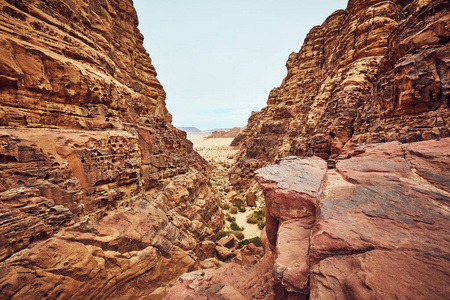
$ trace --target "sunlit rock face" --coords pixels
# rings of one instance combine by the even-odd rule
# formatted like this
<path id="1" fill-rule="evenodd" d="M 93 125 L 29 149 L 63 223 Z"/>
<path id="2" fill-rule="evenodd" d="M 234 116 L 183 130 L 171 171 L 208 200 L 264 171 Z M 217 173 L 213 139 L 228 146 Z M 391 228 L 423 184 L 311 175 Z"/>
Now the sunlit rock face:
<path id="1" fill-rule="evenodd" d="M 195 269 L 204 250 L 201 241 L 212 239 L 223 223 L 222 213 L 217 206 L 209 179 L 207 163 L 194 151 L 184 132 L 175 129 L 165 106 L 165 92 L 156 78 L 156 73 L 143 46 L 143 37 L 137 28 L 138 20 L 131 0 L 65 1 L 1 1 L 0 9 L 0 275 L 0 298 L 13 299 L 103 299 L 108 298 L 127 299 L 143 297 L 161 298 L 165 294 L 166 286 L 183 273 Z"/>
<path id="2" fill-rule="evenodd" d="M 280 86 L 271 91 L 266 106 L 261 111 L 252 113 L 245 130 L 232 143 L 241 147 L 239 158 L 232 170 L 231 181 L 237 187 L 246 187 L 253 183 L 253 171 L 274 162 L 279 158 L 291 155 L 308 156 L 315 155 L 327 160 L 331 166 L 337 156 L 354 144 L 394 141 L 411 142 L 445 137 L 449 136 L 449 123 L 450 83 L 448 77 L 450 71 L 449 22 L 450 15 L 447 0 L 428 1 L 378 0 L 364 1 L 351 0 L 346 9 L 337 11 L 327 18 L 323 24 L 312 29 L 307 36 L 299 52 L 290 54 L 287 64 L 287 75 Z"/>

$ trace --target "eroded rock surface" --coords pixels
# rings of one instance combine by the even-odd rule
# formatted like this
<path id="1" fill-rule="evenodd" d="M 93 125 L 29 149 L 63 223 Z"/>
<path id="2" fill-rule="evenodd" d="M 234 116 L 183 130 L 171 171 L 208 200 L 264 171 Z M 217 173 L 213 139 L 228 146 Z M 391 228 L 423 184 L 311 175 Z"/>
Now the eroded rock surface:
<path id="1" fill-rule="evenodd" d="M 449 280 L 448 269 L 450 265 L 449 225 L 450 221 L 449 206 L 450 194 L 443 189 L 433 180 L 422 177 L 417 170 L 434 164 L 447 166 L 435 169 L 429 173 L 450 183 L 448 173 L 450 158 L 450 138 L 438 141 L 433 140 L 403 145 L 397 142 L 392 142 L 375 146 L 370 145 L 358 147 L 351 158 L 337 162 L 335 178 L 329 180 L 321 201 L 321 213 L 311 235 L 310 260 L 312 267 L 310 276 L 311 284 L 311 298 L 318 299 L 337 298 L 341 299 L 354 298 L 362 299 L 379 298 L 388 299 L 400 296 L 407 298 L 424 299 L 446 299 L 450 291 L 444 283 Z M 428 156 L 439 158 L 428 162 L 422 158 Z M 339 175 L 349 184 L 345 185 L 340 184 Z M 442 283 L 446 287 L 438 288 Z"/>
<path id="2" fill-rule="evenodd" d="M 148 297 L 158 299 L 163 297 L 169 285 L 179 276 L 198 267 L 199 260 L 211 255 L 208 242 L 223 225 L 223 216 L 216 203 L 208 175 L 208 165 L 193 149 L 184 132 L 176 129 L 170 124 L 171 118 L 165 107 L 165 92 L 156 78 L 156 73 L 142 44 L 143 38 L 137 28 L 138 20 L 131 1 L 4 1 L 0 2 L 0 288 L 0 298 L 13 299 L 118 299 Z"/>
<path id="3" fill-rule="evenodd" d="M 286 64 L 287 74 L 280 87 L 274 88 L 268 97 L 267 106 L 260 111 L 252 113 L 245 130 L 235 138 L 232 145 L 242 147 L 237 162 L 232 168 L 231 183 L 239 188 L 249 187 L 254 182 L 254 171 L 288 155 L 309 156 L 315 155 L 327 160 L 332 166 L 336 157 L 357 143 L 374 143 L 392 141 L 411 142 L 450 136 L 449 90 L 450 28 L 450 16 L 448 2 L 444 0 L 386 1 L 376 0 L 370 1 L 350 0 L 346 10 L 335 11 L 321 26 L 314 27 L 308 34 L 300 51 L 290 55 Z"/>

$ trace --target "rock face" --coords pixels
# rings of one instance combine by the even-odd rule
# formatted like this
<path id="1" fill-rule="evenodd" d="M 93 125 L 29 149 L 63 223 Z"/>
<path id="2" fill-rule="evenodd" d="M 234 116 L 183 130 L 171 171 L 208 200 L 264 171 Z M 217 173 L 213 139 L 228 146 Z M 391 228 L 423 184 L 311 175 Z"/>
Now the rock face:
<path id="1" fill-rule="evenodd" d="M 350 158 L 338 162 L 335 171 L 331 170 L 321 198 L 320 214 L 311 234 L 309 260 L 311 265 L 310 284 L 312 299 L 389 299 L 397 297 L 415 299 L 446 299 L 450 293 L 450 289 L 443 283 L 449 281 L 450 277 L 447 271 L 450 266 L 449 223 L 450 223 L 448 186 L 450 182 L 449 170 L 450 156 L 450 138 L 439 141 L 426 141 L 402 145 L 396 141 L 376 146 L 360 146 L 352 153 Z M 447 183 L 442 186 L 442 179 Z"/>
<path id="2" fill-rule="evenodd" d="M 326 161 L 317 157 L 300 158 L 292 157 L 281 160 L 279 164 L 257 170 L 257 179 L 264 191 L 266 199 L 266 226 L 261 237 L 265 243 L 265 257 L 261 262 L 243 267 L 248 271 L 245 276 L 239 275 L 240 266 L 227 265 L 223 268 L 204 270 L 202 274 L 182 276 L 170 291 L 167 300 L 172 295 L 192 296 L 186 299 L 206 299 L 209 289 L 232 285 L 225 290 L 234 290 L 238 300 L 240 296 L 250 299 L 448 299 L 450 274 L 450 217 L 449 208 L 450 192 L 450 138 L 404 144 L 393 142 L 376 145 L 365 145 L 352 148 L 347 157 L 337 160 L 336 169 L 327 169 Z M 267 294 L 248 294 L 249 288 L 244 282 L 263 287 Z M 228 299 L 215 295 L 209 299 Z M 271 272 L 267 270 L 272 269 L 272 276 L 260 276 Z"/>
<path id="3" fill-rule="evenodd" d="M 199 258 L 204 259 L 208 242 L 223 225 L 223 216 L 216 203 L 208 175 L 208 165 L 192 148 L 184 133 L 170 125 L 171 117 L 165 107 L 165 93 L 142 43 L 143 39 L 137 28 L 137 17 L 131 1 L 30 1 L 2 1 L 0 9 L 0 268 L 0 298 L 13 299 L 88 299 L 162 298 L 169 284 L 182 274 L 197 267 Z"/>
<path id="4" fill-rule="evenodd" d="M 449 67 L 450 55 L 449 39 L 450 33 L 450 17 L 448 1 L 442 0 L 388 1 L 374 0 L 368 1 L 350 0 L 346 10 L 335 11 L 321 26 L 314 27 L 308 34 L 300 51 L 290 55 L 287 64 L 287 75 L 280 87 L 271 90 L 266 108 L 252 114 L 244 131 L 234 139 L 232 145 L 241 147 L 239 158 L 232 170 L 231 182 L 239 188 L 250 186 L 255 169 L 274 163 L 277 159 L 291 155 L 308 156 L 315 155 L 328 160 L 329 164 L 333 164 L 336 157 L 353 145 L 360 143 L 374 143 L 391 141 L 412 142 L 449 136 L 450 115 L 449 111 L 450 97 Z"/>

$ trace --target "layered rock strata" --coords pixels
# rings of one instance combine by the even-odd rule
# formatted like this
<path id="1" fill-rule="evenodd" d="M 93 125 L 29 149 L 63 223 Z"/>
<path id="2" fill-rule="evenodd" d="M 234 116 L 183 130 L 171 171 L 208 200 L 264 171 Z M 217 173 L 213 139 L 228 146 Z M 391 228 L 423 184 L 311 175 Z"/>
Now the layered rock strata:
<path id="1" fill-rule="evenodd" d="M 335 169 L 328 169 L 326 161 L 317 157 L 300 158 L 292 157 L 281 160 L 279 164 L 258 170 L 257 179 L 264 191 L 266 199 L 266 226 L 261 237 L 265 243 L 265 257 L 261 262 L 243 267 L 248 271 L 240 275 L 240 269 L 231 265 L 217 269 L 209 269 L 193 274 L 187 274 L 179 279 L 168 295 L 186 295 L 188 299 L 227 299 L 340 299 L 448 299 L 450 274 L 450 217 L 449 208 L 450 192 L 450 137 L 438 141 L 434 140 L 403 144 L 392 142 L 377 145 L 369 144 L 352 148 L 347 157 L 338 160 Z M 248 282 L 261 287 L 267 294 L 249 294 Z M 233 294 L 221 294 L 221 288 L 224 292 L 233 291 Z M 253 270 L 265 270 L 256 274 Z M 260 275 L 271 273 L 271 277 Z"/>
<path id="2" fill-rule="evenodd" d="M 333 166 L 336 157 L 355 144 L 393 141 L 410 142 L 450 136 L 449 128 L 450 118 L 449 108 L 450 98 L 449 66 L 450 56 L 450 13 L 448 4 L 446 0 L 408 1 L 392 0 L 386 1 L 374 0 L 368 1 L 350 0 L 346 10 L 335 11 L 321 26 L 314 27 L 308 34 L 300 51 L 290 55 L 287 64 L 287 75 L 280 86 L 271 91 L 265 108 L 252 114 L 244 131 L 235 138 L 232 145 L 242 147 L 238 160 L 232 170 L 231 182 L 239 188 L 251 186 L 254 171 L 259 168 L 274 163 L 277 159 L 291 155 L 310 156 L 315 155 L 325 159 Z"/>
<path id="3" fill-rule="evenodd" d="M 171 125 L 171 117 L 165 107 L 165 92 L 156 78 L 156 73 L 143 46 L 143 37 L 137 28 L 138 20 L 131 1 L 31 1 L 1 0 L 0 5 L 0 277 L 0 298 L 11 299 L 118 299 L 148 297 L 155 299 L 163 297 L 168 285 L 185 272 L 195 269 L 199 261 L 211 254 L 204 249 L 223 224 L 222 214 L 216 203 L 208 175 L 208 165 L 193 149 L 185 134 Z"/>

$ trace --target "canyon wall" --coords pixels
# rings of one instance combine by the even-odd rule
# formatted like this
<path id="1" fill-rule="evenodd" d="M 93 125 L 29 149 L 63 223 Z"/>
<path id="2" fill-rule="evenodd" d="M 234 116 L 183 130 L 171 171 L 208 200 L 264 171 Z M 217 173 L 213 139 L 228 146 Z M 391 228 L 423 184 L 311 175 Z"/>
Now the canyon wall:
<path id="1" fill-rule="evenodd" d="M 335 12 L 321 25 L 311 29 L 299 53 L 290 54 L 287 64 L 288 73 L 281 86 L 272 90 L 265 108 L 252 114 L 246 128 L 233 140 L 233 145 L 241 147 L 237 162 L 231 170 L 230 179 L 237 189 L 253 188 L 257 182 L 264 192 L 266 225 L 261 235 L 265 253 L 263 258 L 248 263 L 236 261 L 221 268 L 198 271 L 181 276 L 168 294 L 166 299 L 211 299 L 443 299 L 449 299 L 450 237 L 450 150 L 449 113 L 450 35 L 450 5 L 444 0 L 350 0 L 346 9 Z"/>
<path id="2" fill-rule="evenodd" d="M 209 166 L 194 150 L 185 133 L 171 126 L 171 117 L 165 106 L 165 92 L 158 81 L 149 56 L 143 47 L 143 37 L 137 28 L 138 20 L 131 0 L 80 0 L 70 1 L 0 0 L 0 298 L 5 299 L 117 299 L 146 297 L 156 299 L 163 297 L 168 285 L 180 275 L 197 267 L 199 261 L 213 254 L 215 233 L 223 226 L 223 216 L 217 205 L 209 179 Z"/>
<path id="3" fill-rule="evenodd" d="M 247 187 L 253 183 L 253 172 L 257 169 L 275 162 L 279 158 L 291 155 L 306 156 L 316 155 L 327 160 L 330 166 L 334 165 L 335 159 L 353 145 L 363 143 L 375 143 L 391 141 L 411 142 L 445 137 L 449 136 L 450 72 L 449 22 L 450 16 L 448 2 L 443 0 L 410 0 L 368 1 L 350 0 L 346 10 L 335 11 L 321 26 L 314 27 L 307 36 L 299 52 L 290 54 L 287 64 L 287 74 L 280 87 L 271 90 L 266 106 L 261 111 L 252 113 L 245 130 L 231 144 L 241 147 L 238 160 L 232 170 L 231 181 L 238 188 Z"/>

